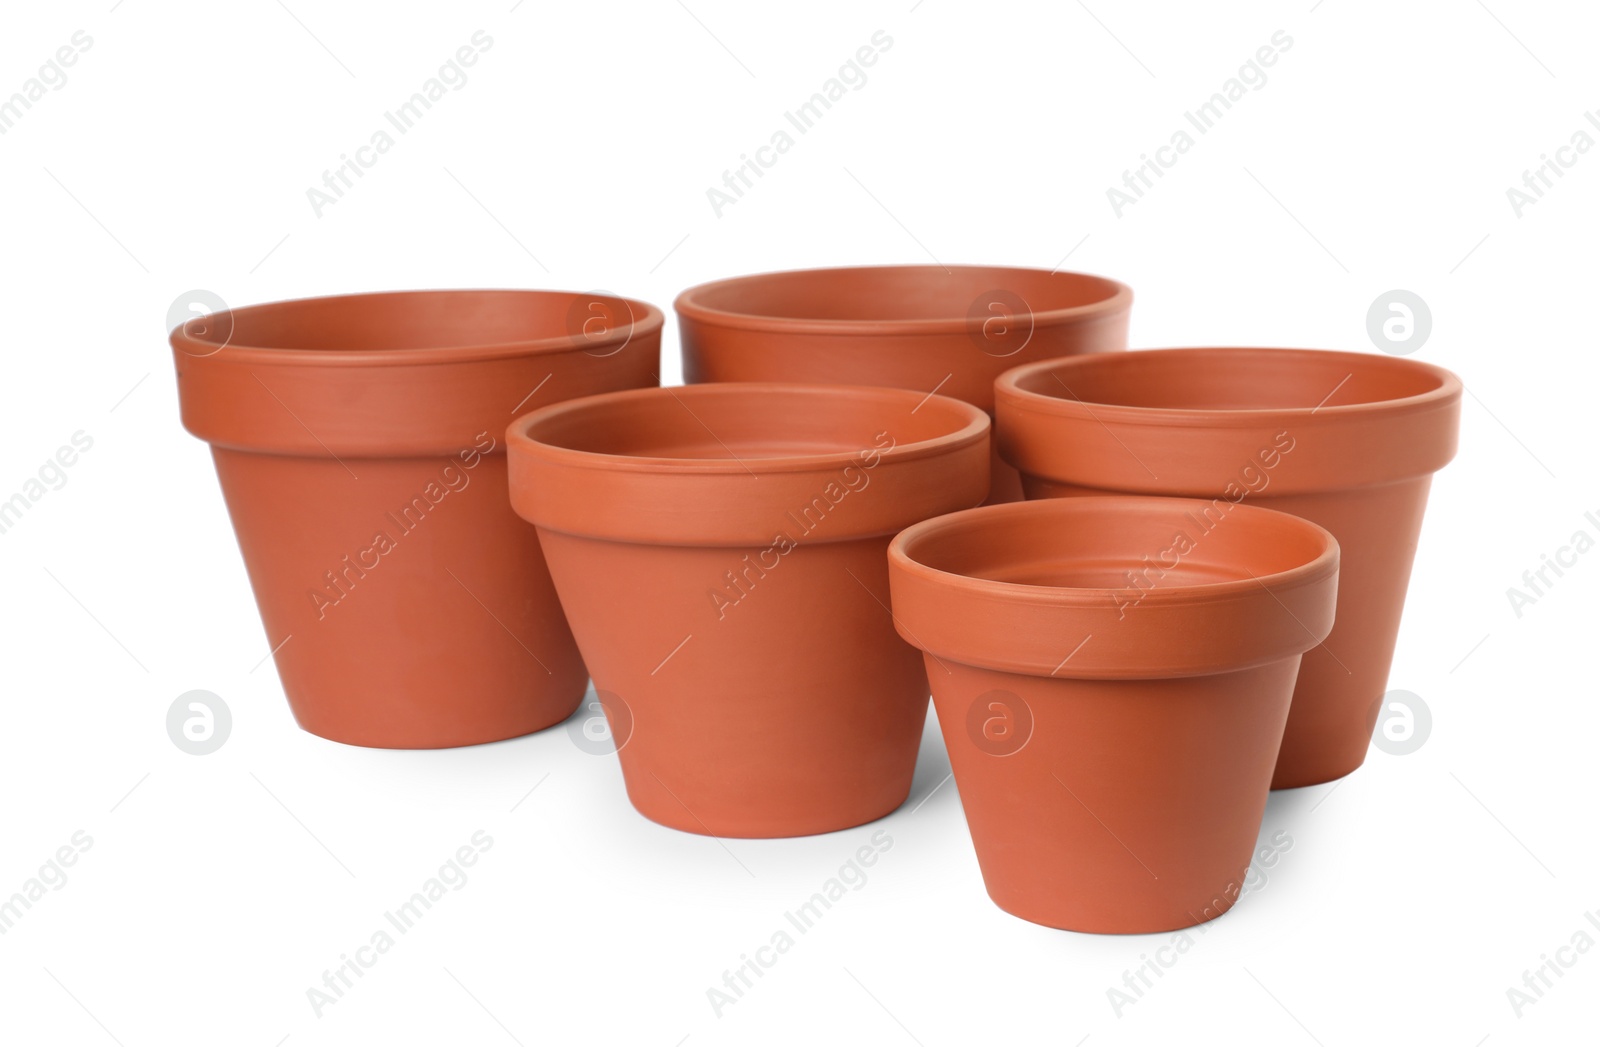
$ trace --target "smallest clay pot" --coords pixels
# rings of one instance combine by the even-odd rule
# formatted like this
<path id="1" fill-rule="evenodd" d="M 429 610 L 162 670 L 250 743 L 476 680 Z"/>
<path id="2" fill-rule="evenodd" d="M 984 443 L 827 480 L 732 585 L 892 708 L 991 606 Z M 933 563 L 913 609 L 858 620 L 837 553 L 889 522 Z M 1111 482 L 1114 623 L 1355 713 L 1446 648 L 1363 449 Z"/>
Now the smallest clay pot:
<path id="1" fill-rule="evenodd" d="M 1271 510 L 1242 505 L 1221 522 L 1208 521 L 1201 501 L 1129 495 L 986 506 L 925 521 L 900 532 L 888 550 L 892 605 L 900 635 L 923 650 L 937 713 L 987 889 L 1001 909 L 1044 926 L 1099 933 L 1151 933 L 1191 926 L 1219 916 L 1238 899 L 1258 834 L 1302 653 L 1322 641 L 1333 625 L 1339 556 L 1336 540 L 1317 524 Z"/>

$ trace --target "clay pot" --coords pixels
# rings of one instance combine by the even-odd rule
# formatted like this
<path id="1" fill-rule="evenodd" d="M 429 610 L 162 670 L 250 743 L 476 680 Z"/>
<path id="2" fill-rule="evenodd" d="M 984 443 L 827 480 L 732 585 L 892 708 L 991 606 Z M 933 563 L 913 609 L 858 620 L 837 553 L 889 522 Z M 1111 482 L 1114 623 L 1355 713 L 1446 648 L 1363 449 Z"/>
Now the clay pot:
<path id="1" fill-rule="evenodd" d="M 1432 474 L 1451 460 L 1456 450 L 1462 385 L 1451 372 L 1419 362 L 1378 355 L 1283 349 L 1210 348 L 1154 351 L 1046 362 L 1009 371 L 996 383 L 1000 453 L 1022 472 L 1029 498 L 1128 492 L 1211 498 L 1210 516 L 1225 517 L 1242 501 L 1300 515 L 1325 527 L 1339 540 L 1343 556 L 1338 622 L 1327 642 L 1305 655 L 1273 786 L 1286 789 L 1340 778 L 1362 764 L 1378 716 Z"/>
<path id="2" fill-rule="evenodd" d="M 632 803 L 644 816 L 675 829 L 723 837 L 798 836 L 848 828 L 884 816 L 903 802 L 910 788 L 928 694 L 920 656 L 896 635 L 888 607 L 886 549 L 891 535 L 913 522 L 980 502 L 988 488 L 988 417 L 960 401 L 896 389 L 729 383 L 617 393 L 556 405 L 517 420 L 508 431 L 512 504 L 537 526 L 557 590 L 601 696 Z"/>
<path id="3" fill-rule="evenodd" d="M 1099 933 L 1149 933 L 1186 927 L 1218 916 L 1237 900 L 1255 843 L 1302 653 L 1326 636 L 1333 622 L 1339 551 L 1328 532 L 1300 518 L 1253 507 L 1235 508 L 1221 524 L 1207 524 L 1205 501 L 1108 496 L 989 506 L 915 524 L 894 539 L 889 552 L 892 604 L 900 634 L 923 649 L 938 717 L 987 890 L 1002 910 L 1046 926 Z"/>
<path id="4" fill-rule="evenodd" d="M 733 278 L 696 286 L 676 299 L 686 382 L 771 381 L 888 386 L 952 396 L 993 412 L 993 380 L 1007 368 L 1033 360 L 1125 349 L 1132 290 L 1116 281 L 1089 275 L 1020 268 L 972 266 L 880 266 L 779 272 Z M 1023 495 L 1015 471 L 996 458 L 991 463 L 991 502 L 1019 500 Z"/>
<path id="5" fill-rule="evenodd" d="M 195 319 L 172 333 L 183 423 L 208 442 L 280 676 L 298 724 L 316 735 L 351 744 L 398 749 L 458 746 L 518 736 L 558 723 L 573 711 L 585 690 L 586 674 L 550 583 L 536 535 L 506 504 L 504 424 L 520 410 L 576 396 L 656 384 L 662 313 L 642 302 L 561 292 L 507 291 L 426 291 L 323 298 L 252 306 Z"/>

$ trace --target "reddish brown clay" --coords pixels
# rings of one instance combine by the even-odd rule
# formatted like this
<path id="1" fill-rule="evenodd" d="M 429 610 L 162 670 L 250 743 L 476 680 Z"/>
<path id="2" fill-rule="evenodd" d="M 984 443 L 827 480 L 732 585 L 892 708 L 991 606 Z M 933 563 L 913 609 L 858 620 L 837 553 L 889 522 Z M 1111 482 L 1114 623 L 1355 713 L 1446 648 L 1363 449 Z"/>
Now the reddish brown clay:
<path id="1" fill-rule="evenodd" d="M 1300 659 L 1333 625 L 1339 547 L 1326 531 L 1297 517 L 1253 507 L 1235 508 L 1224 525 L 1207 525 L 1207 502 L 1165 498 L 1110 497 L 989 506 L 916 524 L 896 537 L 889 550 L 892 602 L 900 634 L 924 650 L 935 706 L 987 889 L 1002 910 L 1056 928 L 1103 933 L 1147 933 L 1189 926 L 1218 916 L 1237 900 L 1257 836 Z"/>
<path id="2" fill-rule="evenodd" d="M 1007 368 L 1033 360 L 1125 349 L 1132 290 L 1118 282 L 1096 276 L 1021 268 L 969 266 L 885 266 L 787 271 L 739 277 L 692 287 L 676 299 L 686 382 L 773 381 L 888 386 L 952 396 L 993 412 L 993 380 Z M 1013 501 L 1023 497 L 1016 472 L 996 458 L 991 463 L 992 501 Z"/>
<path id="3" fill-rule="evenodd" d="M 885 553 L 891 535 L 910 523 L 980 502 L 988 489 L 988 417 L 962 401 L 896 389 L 729 383 L 618 393 L 557 405 L 517 420 L 508 432 L 512 502 L 519 514 L 536 524 L 561 601 L 602 698 L 631 801 L 647 818 L 684 831 L 730 837 L 796 836 L 842 829 L 881 817 L 902 804 L 909 790 L 929 693 L 920 657 L 895 634 L 889 610 Z"/>
<path id="4" fill-rule="evenodd" d="M 996 383 L 1001 455 L 1021 470 L 1029 498 L 1125 492 L 1211 498 L 1210 517 L 1222 519 L 1243 501 L 1304 516 L 1334 533 L 1344 553 L 1337 623 L 1326 643 L 1305 654 L 1273 788 L 1305 786 L 1340 778 L 1363 763 L 1384 691 L 1432 474 L 1456 453 L 1461 383 L 1451 372 L 1419 362 L 1378 355 L 1301 350 L 1215 348 L 1134 352 L 1117 356 L 1046 362 L 1009 371 Z"/>
<path id="5" fill-rule="evenodd" d="M 202 317 L 172 332 L 184 425 L 212 445 L 216 468 L 283 685 L 300 726 L 317 735 L 357 745 L 399 748 L 458 746 L 522 735 L 562 721 L 580 701 L 587 677 L 548 577 L 535 532 L 506 506 L 504 422 L 525 406 L 657 382 L 661 312 L 647 304 L 602 296 L 523 291 L 437 291 L 345 296 L 260 305 Z"/>

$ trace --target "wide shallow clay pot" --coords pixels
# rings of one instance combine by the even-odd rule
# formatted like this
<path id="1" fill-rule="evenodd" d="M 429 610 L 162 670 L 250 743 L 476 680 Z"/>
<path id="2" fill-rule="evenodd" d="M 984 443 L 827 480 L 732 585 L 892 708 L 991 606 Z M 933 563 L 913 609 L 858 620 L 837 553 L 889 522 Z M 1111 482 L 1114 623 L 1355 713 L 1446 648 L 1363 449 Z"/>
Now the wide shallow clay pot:
<path id="1" fill-rule="evenodd" d="M 929 692 L 919 655 L 896 635 L 888 605 L 886 549 L 892 535 L 910 523 L 981 502 L 988 488 L 989 420 L 983 411 L 956 400 L 894 389 L 730 383 L 616 393 L 557 405 L 517 420 L 509 431 L 511 499 L 518 513 L 536 524 L 561 601 L 598 689 L 633 805 L 653 821 L 689 832 L 731 837 L 795 836 L 844 829 L 881 817 L 902 804 L 910 788 Z"/>
<path id="2" fill-rule="evenodd" d="M 1188 927 L 1226 912 L 1238 897 L 1257 837 L 1301 654 L 1326 636 L 1333 622 L 1339 553 L 1333 537 L 1304 519 L 1253 507 L 1237 508 L 1223 525 L 1207 528 L 1205 502 L 1166 498 L 1108 497 L 988 506 L 915 524 L 895 538 L 889 550 L 892 604 L 900 634 L 923 649 L 938 717 L 988 893 L 1003 910 L 1039 924 L 1096 933 L 1145 933 Z"/>
<path id="3" fill-rule="evenodd" d="M 183 423 L 208 442 L 284 689 L 299 725 L 316 735 L 351 744 L 395 748 L 459 746 L 522 735 L 558 723 L 572 712 L 585 690 L 586 674 L 546 570 L 536 534 L 506 505 L 505 423 L 527 406 L 658 382 L 661 311 L 638 301 L 569 293 L 522 291 L 426 291 L 333 297 L 250 306 L 192 320 L 172 333 Z"/>
<path id="4" fill-rule="evenodd" d="M 1327 528 L 1340 542 L 1343 559 L 1337 624 L 1325 643 L 1305 655 L 1273 788 L 1305 786 L 1335 780 L 1362 765 L 1386 683 L 1432 474 L 1451 460 L 1456 450 L 1462 385 L 1452 373 L 1424 363 L 1381 355 L 1264 348 L 1211 348 L 1151 351 L 1046 362 L 1009 371 L 996 383 L 1000 453 L 1021 471 L 1029 498 L 1126 492 L 1204 497 L 1211 502 L 1206 517 L 1222 521 L 1244 502 L 1298 514 Z"/>
<path id="5" fill-rule="evenodd" d="M 1057 356 L 1125 350 L 1132 291 L 1121 283 L 1096 276 L 1022 268 L 938 265 L 857 267 L 776 272 L 722 280 L 685 290 L 676 300 L 686 382 L 769 381 L 889 386 L 956 397 L 993 413 L 993 380 L 1010 366 Z M 1023 497 L 1016 472 L 996 458 L 991 463 L 991 501 L 1014 501 Z"/>

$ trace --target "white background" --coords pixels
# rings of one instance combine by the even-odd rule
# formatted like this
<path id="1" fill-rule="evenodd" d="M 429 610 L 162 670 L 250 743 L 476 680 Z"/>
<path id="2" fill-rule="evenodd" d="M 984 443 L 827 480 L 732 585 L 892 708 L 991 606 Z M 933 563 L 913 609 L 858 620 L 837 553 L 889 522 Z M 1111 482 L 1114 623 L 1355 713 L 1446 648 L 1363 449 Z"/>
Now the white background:
<path id="1" fill-rule="evenodd" d="M 1600 108 L 1595 14 L 1584 5 L 1470 0 L 1196 4 L 875 2 L 762 8 L 720 0 L 661 0 L 616 7 L 531 0 L 435 5 L 101 2 L 10 7 L 0 34 L 0 98 L 16 90 L 80 29 L 93 46 L 0 140 L 5 319 L 0 498 L 15 493 L 79 429 L 95 444 L 0 542 L 7 713 L 0 739 L 0 896 L 19 889 L 79 829 L 94 841 L 69 874 L 0 938 L 0 1039 L 91 1044 L 538 1043 L 1173 1043 L 1571 1043 L 1594 1038 L 1600 950 L 1587 954 L 1518 1018 L 1506 994 L 1600 910 L 1595 814 L 1594 610 L 1600 554 L 1586 555 L 1518 618 L 1506 592 L 1600 513 L 1593 457 L 1598 154 L 1584 154 L 1540 202 L 1516 214 L 1505 193 Z M 204 445 L 181 431 L 163 320 L 176 295 L 203 287 L 234 304 L 340 291 L 440 286 L 603 287 L 669 307 L 677 290 L 710 278 L 781 267 L 936 260 L 1082 268 L 1135 286 L 1133 345 L 1281 344 L 1369 350 L 1367 307 L 1395 287 L 1430 304 L 1434 330 L 1417 357 L 1455 369 L 1468 385 L 1460 456 L 1436 480 L 1391 684 L 1423 696 L 1433 733 L 1412 756 L 1380 753 L 1342 783 L 1273 795 L 1262 831 L 1294 839 L 1269 876 L 1120 1017 L 1106 992 L 1171 936 L 1097 937 L 1052 931 L 1006 916 L 987 901 L 932 717 L 911 803 L 880 824 L 816 839 L 720 842 L 651 825 L 628 806 L 614 757 L 580 752 L 562 728 L 503 744 L 440 752 L 362 751 L 300 733 L 284 703 Z M 495 840 L 470 877 L 319 1019 L 305 994 L 479 828 Z M 894 840 L 869 877 L 720 1018 L 705 995 L 880 827 Z M 480 28 L 494 40 L 470 75 L 320 218 L 305 194 Z M 1105 194 L 1281 28 L 1294 40 L 1268 76 L 1121 218 Z M 894 41 L 869 74 L 720 218 L 705 193 L 881 29 Z M 235 723 L 221 751 L 195 758 L 167 739 L 167 707 L 195 687 L 224 696 Z M 664 378 L 678 381 L 676 325 L 667 320 Z"/>

